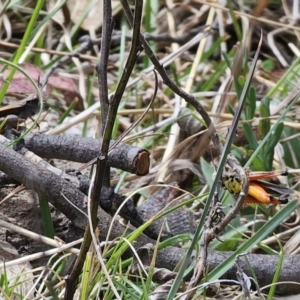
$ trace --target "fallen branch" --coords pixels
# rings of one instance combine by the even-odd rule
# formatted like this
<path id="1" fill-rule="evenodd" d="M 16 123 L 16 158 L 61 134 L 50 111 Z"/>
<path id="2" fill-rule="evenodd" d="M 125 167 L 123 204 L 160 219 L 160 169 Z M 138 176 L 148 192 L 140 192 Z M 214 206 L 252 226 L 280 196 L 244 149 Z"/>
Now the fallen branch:
<path id="1" fill-rule="evenodd" d="M 53 158 L 85 163 L 89 162 L 99 155 L 99 151 L 102 141 L 101 139 L 97 140 L 92 138 L 84 138 L 76 136 L 59 135 L 57 136 L 45 135 L 37 133 L 38 134 L 29 134 L 24 139 L 25 147 L 27 148 L 41 157 L 49 159 Z M 108 156 L 107 166 L 117 168 L 140 176 L 145 175 L 149 172 L 149 152 L 146 150 L 126 144 L 119 144 Z M 114 145 L 114 141 L 111 141 L 110 145 Z"/>
<path id="2" fill-rule="evenodd" d="M 300 274 L 299 270 L 300 266 L 300 254 L 295 255 L 285 255 L 284 257 L 280 275 L 278 281 L 283 283 L 276 286 L 276 294 L 280 295 L 281 294 L 286 296 L 300 293 Z M 271 284 L 277 267 L 279 263 L 279 256 L 274 255 L 254 254 L 248 254 L 247 259 L 257 278 L 257 281 L 261 287 Z M 173 247 L 169 247 L 159 251 L 156 262 L 156 266 L 173 270 L 184 257 L 186 253 L 185 249 Z M 225 252 L 209 250 L 207 258 L 207 265 L 210 271 L 217 267 L 233 253 L 231 252 Z M 236 274 L 237 270 L 236 266 L 235 266 L 223 274 L 221 278 L 238 280 Z M 244 272 L 251 278 L 252 274 L 247 263 L 241 260 L 241 266 Z"/>
<path id="3" fill-rule="evenodd" d="M 47 163 L 33 153 L 29 151 L 24 147 L 18 149 L 22 154 L 17 153 L 12 149 L 6 146 L 9 141 L 0 135 L 0 170 L 18 182 L 23 184 L 29 189 L 34 191 L 60 211 L 79 229 L 85 229 L 87 222 L 87 198 L 85 194 L 79 190 L 80 183 L 76 177 L 67 174 Z M 108 213 L 114 214 L 117 208 L 122 202 L 124 198 L 107 188 L 103 190 L 101 201 L 105 202 Z M 143 223 L 143 220 L 139 218 L 133 203 L 129 200 L 120 212 L 120 215 L 137 227 Z M 106 213 L 103 209 L 99 208 L 98 213 L 99 220 L 107 219 Z"/>

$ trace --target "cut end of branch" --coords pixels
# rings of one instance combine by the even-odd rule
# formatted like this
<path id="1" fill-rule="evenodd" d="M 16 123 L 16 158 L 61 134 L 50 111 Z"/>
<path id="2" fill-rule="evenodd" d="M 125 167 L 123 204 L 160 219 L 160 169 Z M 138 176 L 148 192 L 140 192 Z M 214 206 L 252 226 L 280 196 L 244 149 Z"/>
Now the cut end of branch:
<path id="1" fill-rule="evenodd" d="M 149 152 L 147 151 L 143 151 L 138 154 L 138 158 L 136 164 L 136 175 L 141 176 L 147 175 L 149 172 L 150 161 L 149 158 Z"/>

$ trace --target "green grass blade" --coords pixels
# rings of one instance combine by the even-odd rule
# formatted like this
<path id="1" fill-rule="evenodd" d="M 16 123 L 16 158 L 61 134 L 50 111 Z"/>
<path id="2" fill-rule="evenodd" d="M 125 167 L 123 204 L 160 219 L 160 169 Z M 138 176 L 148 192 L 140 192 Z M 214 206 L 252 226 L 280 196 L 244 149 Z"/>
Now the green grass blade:
<path id="1" fill-rule="evenodd" d="M 261 40 L 256 53 L 254 59 L 244 86 L 241 95 L 239 105 L 233 120 L 232 125 L 228 134 L 226 142 L 219 163 L 218 169 L 216 173 L 214 181 L 211 189 L 199 223 L 189 249 L 183 259 L 181 267 L 176 277 L 168 295 L 166 300 L 172 300 L 175 296 L 182 280 L 189 261 L 196 246 L 200 237 L 207 216 L 212 202 L 215 196 L 215 192 L 217 191 L 222 174 L 227 160 L 227 157 L 230 152 L 232 142 L 235 135 L 238 124 L 244 103 L 245 103 L 248 92 L 250 85 L 255 69 L 258 58 L 259 52 L 261 45 Z"/>
<path id="2" fill-rule="evenodd" d="M 258 146 L 259 143 L 258 142 L 256 138 L 254 132 L 253 134 L 253 129 L 249 123 L 244 123 L 243 126 L 244 132 L 249 144 L 250 148 L 250 149 L 255 150 Z"/>
<path id="3" fill-rule="evenodd" d="M 21 68 L 15 64 L 11 62 L 0 58 L 0 63 L 7 64 L 12 67 L 16 69 L 22 73 L 32 84 L 36 90 L 39 99 L 39 103 L 40 109 L 38 115 L 35 121 L 30 128 L 28 128 L 25 132 L 21 134 L 22 135 L 8 145 L 9 146 L 10 146 L 16 143 L 22 139 L 35 127 L 38 121 L 43 110 L 43 97 L 40 90 L 34 80 Z"/>
<path id="4" fill-rule="evenodd" d="M 290 67 L 279 80 L 275 86 L 267 93 L 266 97 L 272 98 L 278 90 L 279 87 L 282 86 L 283 83 L 288 82 L 288 77 L 291 76 L 289 75 L 295 71 L 294 68 L 296 68 L 299 66 L 300 62 L 300 56 L 297 57 L 297 58 Z"/>
<path id="5" fill-rule="evenodd" d="M 271 123 L 269 117 L 270 117 L 269 102 L 269 98 L 265 98 L 261 103 L 260 108 L 260 117 L 264 119 L 262 119 L 260 120 L 258 130 L 258 135 L 260 139 L 263 139 L 267 134 L 270 130 L 271 126 Z"/>
<path id="6" fill-rule="evenodd" d="M 219 278 L 233 266 L 235 262 L 236 255 L 249 251 L 254 246 L 267 236 L 268 234 L 272 233 L 275 228 L 296 209 L 298 205 L 296 201 L 293 201 L 285 205 L 283 209 L 276 214 L 272 219 L 263 226 L 246 242 L 242 245 L 235 251 L 225 260 L 216 268 L 211 272 L 209 273 L 208 278 L 210 280 L 214 280 Z"/>
<path id="7" fill-rule="evenodd" d="M 80 294 L 80 298 L 78 299 L 83 300 L 88 299 L 89 283 L 89 278 L 91 267 L 93 255 L 91 252 L 87 252 L 82 275 L 81 287 Z"/>
<path id="8" fill-rule="evenodd" d="M 44 1 L 42 0 L 38 0 L 37 2 L 29 23 L 27 27 L 20 45 L 14 58 L 13 61 L 14 64 L 18 64 L 18 62 L 25 49 L 26 46 L 29 40 L 30 35 L 33 30 L 38 17 L 43 5 Z M 0 105 L 1 105 L 8 88 L 11 81 L 13 77 L 15 72 L 15 68 L 12 68 L 8 76 L 1 89 L 0 94 Z"/>
<path id="9" fill-rule="evenodd" d="M 290 110 L 298 99 L 298 98 L 300 94 L 299 92 L 297 93 L 295 93 L 293 101 L 290 104 L 284 111 L 278 119 L 276 123 L 273 127 L 273 130 L 270 130 L 266 136 L 265 137 L 263 141 L 261 141 L 257 148 L 249 159 L 245 166 L 245 167 L 249 167 L 252 162 L 261 150 L 262 148 L 271 136 L 276 129 L 276 126 L 282 122 L 286 115 Z"/>
<path id="10" fill-rule="evenodd" d="M 274 156 L 275 147 L 278 143 L 281 137 L 284 127 L 284 123 L 282 122 L 280 122 L 274 129 L 272 132 L 272 134 L 268 140 L 268 142 L 265 146 L 264 157 L 265 157 L 264 161 L 266 165 L 266 170 L 270 170 L 273 168 L 272 167 Z"/>
<path id="11" fill-rule="evenodd" d="M 55 232 L 52 220 L 50 209 L 49 202 L 40 196 L 39 197 L 39 201 L 41 216 L 43 227 L 44 235 L 50 238 L 54 239 Z"/>
<path id="12" fill-rule="evenodd" d="M 65 118 L 69 116 L 71 112 L 74 108 L 78 102 L 78 98 L 77 98 L 73 100 L 66 111 L 64 112 L 62 116 L 58 122 L 58 124 L 62 124 L 65 119 Z"/>
<path id="13" fill-rule="evenodd" d="M 249 94 L 248 98 L 246 102 L 245 113 L 245 119 L 247 120 L 251 120 L 255 117 L 256 105 L 256 100 L 257 100 L 256 96 L 256 92 L 255 88 L 251 86 L 249 90 Z"/>
<path id="14" fill-rule="evenodd" d="M 280 273 L 282 268 L 284 256 L 284 253 L 283 248 L 280 242 L 281 241 L 277 241 L 279 242 L 280 249 L 280 253 L 278 262 L 277 266 L 272 282 L 273 285 L 271 287 L 268 294 L 268 298 L 266 299 L 270 300 L 273 299 L 275 294 L 276 288 L 276 284 L 279 280 Z"/>

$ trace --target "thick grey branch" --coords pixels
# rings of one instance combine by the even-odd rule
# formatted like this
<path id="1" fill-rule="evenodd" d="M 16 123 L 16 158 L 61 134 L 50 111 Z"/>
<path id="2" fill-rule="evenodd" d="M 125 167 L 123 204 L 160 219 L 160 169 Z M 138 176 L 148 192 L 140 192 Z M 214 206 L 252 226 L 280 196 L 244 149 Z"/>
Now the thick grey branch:
<path id="1" fill-rule="evenodd" d="M 99 155 L 99 150 L 101 146 L 102 140 L 96 140 L 92 138 L 83 138 L 76 136 L 70 136 L 62 135 L 54 136 L 39 134 L 29 134 L 24 139 L 25 147 L 41 157 L 49 159 L 53 158 L 85 163 L 89 162 Z M 126 144 L 119 144 L 108 156 L 108 166 L 120 169 L 140 176 L 145 175 L 149 172 L 149 152 L 146 150 Z M 110 145 L 114 145 L 114 141 L 111 141 Z"/>

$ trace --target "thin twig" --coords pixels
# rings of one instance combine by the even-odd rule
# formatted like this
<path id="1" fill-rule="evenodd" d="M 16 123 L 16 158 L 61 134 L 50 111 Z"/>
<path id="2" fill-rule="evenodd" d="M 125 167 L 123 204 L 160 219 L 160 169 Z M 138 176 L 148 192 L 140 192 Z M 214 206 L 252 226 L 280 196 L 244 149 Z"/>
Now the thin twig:
<path id="1" fill-rule="evenodd" d="M 81 37 L 79 41 L 81 44 L 78 48 L 70 53 L 64 53 L 66 52 L 56 54 L 64 55 L 58 61 L 54 63 L 52 67 L 48 70 L 47 71 L 40 80 L 40 85 L 43 87 L 47 82 L 49 78 L 55 71 L 57 69 L 66 64 L 70 61 L 75 57 L 79 57 L 81 53 L 85 52 L 92 47 L 93 44 L 91 39 L 90 36 L 86 35 Z"/>
<path id="2" fill-rule="evenodd" d="M 111 18 L 112 11 L 111 10 L 111 6 L 104 4 L 107 2 L 104 2 L 103 8 L 105 11 L 105 18 L 107 18 L 103 21 L 102 32 L 102 41 L 100 53 L 100 62 L 96 65 L 96 69 L 98 76 L 98 82 L 100 101 L 101 108 L 102 126 L 102 134 L 103 134 L 109 107 L 108 91 L 107 78 L 107 70 L 109 54 L 110 47 L 111 43 L 112 31 L 114 25 L 114 21 Z"/>
<path id="3" fill-rule="evenodd" d="M 98 65 L 97 63 L 96 69 L 98 77 L 99 96 L 100 100 L 101 110 L 101 121 L 102 125 L 101 131 L 103 135 L 105 129 L 107 116 L 108 116 L 109 104 L 108 94 L 107 73 L 109 54 L 111 45 L 112 35 L 113 28 L 115 23 L 112 17 L 112 9 L 111 4 L 107 5 L 107 1 L 103 1 L 103 11 L 104 15 L 102 16 L 106 19 L 103 19 L 102 32 L 102 42 L 100 52 L 100 61 Z M 103 185 L 110 187 L 110 168 L 106 167 L 104 171 L 103 180 Z"/>
<path id="4" fill-rule="evenodd" d="M 85 230 L 83 242 L 81 246 L 80 253 L 76 261 L 73 269 L 68 280 L 66 280 L 66 287 L 65 300 L 69 300 L 73 299 L 77 282 L 85 260 L 86 254 L 88 251 L 92 240 L 91 231 L 94 231 L 98 223 L 97 217 L 99 198 L 103 184 L 109 187 L 110 183 L 109 167 L 106 169 L 107 156 L 107 153 L 104 160 L 99 160 L 100 162 L 104 161 L 103 164 L 97 162 L 96 179 L 95 184 L 92 188 L 92 196 L 89 205 L 91 213 L 90 217 L 91 219 Z M 99 88 L 99 95 L 101 103 L 102 122 L 103 126 L 102 130 L 104 130 L 104 124 L 106 125 L 107 116 L 109 105 L 107 87 L 107 64 L 109 53 L 113 23 L 112 18 L 111 0 L 103 0 L 103 19 L 102 34 L 101 57 L 100 63 L 97 67 Z M 90 223 L 92 224 L 92 228 L 90 228 Z"/>
<path id="5" fill-rule="evenodd" d="M 152 106 L 156 97 L 158 89 L 158 78 L 155 70 L 153 70 L 155 79 L 155 87 L 154 92 L 152 98 L 150 102 L 140 117 L 127 129 L 122 133 L 118 139 L 109 149 L 108 155 L 109 154 L 112 152 L 113 148 L 114 149 L 121 143 L 128 133 L 129 133 L 138 125 L 148 112 Z"/>
<path id="6" fill-rule="evenodd" d="M 143 5 L 142 1 L 136 1 L 135 10 L 135 23 L 133 31 L 132 44 L 128 58 L 126 62 L 124 70 L 121 77 L 117 88 L 115 94 L 111 98 L 109 105 L 108 114 L 106 120 L 105 128 L 99 158 L 98 156 L 95 179 L 95 184 L 93 188 L 92 195 L 93 202 L 97 197 L 97 201 L 101 200 L 100 199 L 101 191 L 103 184 L 103 171 L 106 167 L 109 148 L 111 137 L 116 116 L 119 105 L 133 69 L 139 54 L 142 49 L 139 42 L 139 38 L 142 14 Z M 91 213 L 92 217 L 96 217 L 97 213 L 96 208 L 91 207 Z"/>
<path id="7" fill-rule="evenodd" d="M 197 100 L 197 99 L 180 88 L 175 82 L 171 80 L 164 67 L 161 65 L 142 34 L 140 34 L 140 40 L 142 44 L 147 55 L 153 64 L 155 68 L 162 78 L 165 84 L 176 94 L 183 98 L 188 103 L 192 105 L 195 109 L 201 116 L 206 124 L 207 128 L 210 128 L 212 135 L 212 140 L 217 150 L 219 155 L 221 154 L 223 149 L 223 145 L 219 139 L 211 119 L 208 114 L 202 106 Z M 129 6 L 126 0 L 120 0 L 127 18 L 130 25 L 133 26 L 133 17 Z"/>
<path id="8" fill-rule="evenodd" d="M 80 254 L 76 262 L 69 279 L 67 282 L 67 288 L 65 296 L 65 299 L 69 300 L 73 299 L 75 289 L 75 285 L 81 272 L 85 257 L 91 243 L 91 230 L 93 231 L 97 224 L 97 217 L 98 205 L 100 198 L 102 187 L 105 182 L 105 171 L 107 163 L 108 153 L 112 132 L 118 108 L 120 102 L 139 53 L 141 49 L 139 42 L 139 38 L 142 13 L 143 3 L 142 1 L 136 1 L 135 18 L 135 24 L 133 32 L 132 47 L 118 86 L 115 94 L 111 101 L 111 103 L 107 98 L 107 91 L 100 91 L 104 107 L 108 111 L 104 111 L 103 116 L 105 120 L 105 125 L 103 133 L 103 141 L 101 147 L 100 154 L 97 161 L 95 180 L 91 193 L 90 207 L 92 228 L 87 226 L 84 237 L 84 241 L 81 247 Z M 104 28 L 108 30 L 111 29 L 111 3 L 109 0 L 104 0 L 103 3 L 104 11 L 103 9 L 104 18 L 103 16 L 104 23 L 110 24 L 110 26 Z M 98 89 L 107 89 L 107 83 L 102 82 Z M 108 49 L 102 51 L 104 54 L 103 59 L 108 59 Z M 109 44 L 105 44 L 102 39 L 102 47 L 105 46 L 109 48 Z M 107 63 L 103 63 L 104 67 Z"/>

